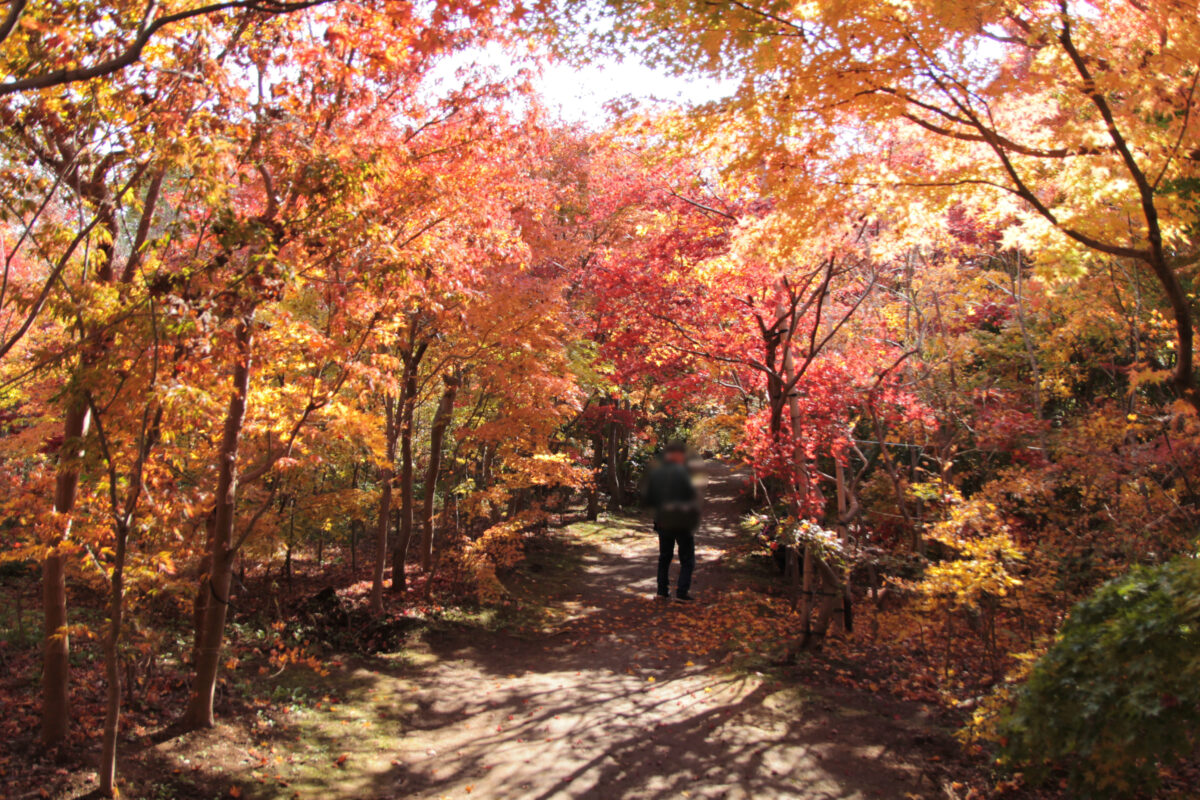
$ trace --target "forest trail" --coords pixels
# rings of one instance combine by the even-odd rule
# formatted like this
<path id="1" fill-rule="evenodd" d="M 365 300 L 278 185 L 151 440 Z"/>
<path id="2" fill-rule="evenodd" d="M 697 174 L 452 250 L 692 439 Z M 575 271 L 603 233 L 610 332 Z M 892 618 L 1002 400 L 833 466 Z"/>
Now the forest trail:
<path id="1" fill-rule="evenodd" d="M 576 580 L 564 583 L 554 599 L 570 616 L 561 626 L 533 637 L 439 635 L 428 638 L 426 665 L 402 670 L 405 684 L 413 687 L 397 750 L 346 770 L 342 781 L 326 790 L 344 797 L 476 798 L 727 798 L 889 798 L 945 796 L 909 757 L 923 721 L 903 718 L 914 710 L 875 698 L 805 694 L 755 675 L 738 675 L 664 643 L 689 616 L 689 606 L 653 602 L 656 541 L 646 522 L 619 516 L 599 526 Z M 698 541 L 697 597 L 708 598 L 730 580 L 718 558 L 736 536 L 738 477 L 717 463 L 707 479 L 705 519 Z"/>
<path id="2" fill-rule="evenodd" d="M 708 800 L 955 797 L 930 758 L 932 724 L 920 707 L 872 695 L 804 687 L 757 673 L 738 672 L 688 646 L 705 632 L 690 630 L 695 607 L 653 601 L 657 541 L 646 519 L 616 514 L 597 523 L 577 523 L 557 534 L 549 547 L 531 551 L 520 576 L 555 615 L 552 622 L 524 635 L 457 628 L 428 630 L 397 653 L 345 665 L 315 684 L 334 698 L 321 708 L 289 714 L 288 732 L 276 728 L 270 748 L 249 752 L 233 775 L 237 795 L 249 798 L 373 798 L 525 800 L 701 798 Z M 720 559 L 737 538 L 739 476 L 721 463 L 710 463 L 701 483 L 706 509 L 697 544 L 696 595 L 702 602 L 733 586 L 734 574 Z M 221 744 L 201 734 L 199 739 L 175 742 L 173 762 Z"/>

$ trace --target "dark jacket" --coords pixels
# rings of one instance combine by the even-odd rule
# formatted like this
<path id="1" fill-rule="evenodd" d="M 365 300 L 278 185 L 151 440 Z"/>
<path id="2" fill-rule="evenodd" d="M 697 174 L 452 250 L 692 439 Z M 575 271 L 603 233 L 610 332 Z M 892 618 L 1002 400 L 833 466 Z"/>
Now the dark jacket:
<path id="1" fill-rule="evenodd" d="M 643 504 L 653 508 L 655 512 L 655 528 L 693 529 L 699 524 L 699 511 L 698 496 L 689 472 L 684 465 L 667 462 L 659 465 L 650 472 L 641 492 Z"/>

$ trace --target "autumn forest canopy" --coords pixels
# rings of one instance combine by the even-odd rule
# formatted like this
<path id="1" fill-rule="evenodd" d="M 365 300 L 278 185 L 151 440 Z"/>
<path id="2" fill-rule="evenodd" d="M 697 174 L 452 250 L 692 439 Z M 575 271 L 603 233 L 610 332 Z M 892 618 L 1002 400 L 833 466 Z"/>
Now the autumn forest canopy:
<path id="1" fill-rule="evenodd" d="M 565 556 L 611 529 L 639 530 L 638 484 L 666 441 L 680 438 L 729 475 L 735 513 L 710 515 L 725 581 L 693 613 L 679 656 L 822 691 L 860 692 L 929 709 L 953 735 L 938 797 L 1194 796 L 1200 741 L 1200 387 L 1194 355 L 1200 258 L 1200 11 L 1192 0 L 545 0 L 227 0 L 9 0 L 0 10 L 0 588 L 0 776 L 21 796 L 116 795 L 128 752 L 134 771 L 125 796 L 243 796 L 217 762 L 199 793 L 146 794 L 144 743 L 289 710 L 275 681 L 300 673 L 329 682 L 331 665 L 399 651 L 410 625 L 521 627 L 553 605 L 541 592 L 590 568 Z M 572 69 L 586 82 L 624 58 L 692 88 L 687 103 L 648 100 L 657 87 L 569 116 L 541 92 L 543 70 Z M 560 553 L 552 578 L 534 554 Z M 260 784 L 245 796 L 294 796 Z"/>

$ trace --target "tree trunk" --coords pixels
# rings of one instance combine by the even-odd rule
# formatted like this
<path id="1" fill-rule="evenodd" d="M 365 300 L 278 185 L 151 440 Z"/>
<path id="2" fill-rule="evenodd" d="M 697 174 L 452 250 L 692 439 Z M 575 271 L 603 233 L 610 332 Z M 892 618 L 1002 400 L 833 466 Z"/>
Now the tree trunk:
<path id="1" fill-rule="evenodd" d="M 618 457 L 619 424 L 615 419 L 608 424 L 607 463 L 607 483 L 610 496 L 608 506 L 610 511 L 618 511 L 622 504 L 622 488 L 620 480 Z"/>
<path id="2" fill-rule="evenodd" d="M 387 557 L 388 530 L 391 518 L 391 513 L 397 439 L 397 411 L 400 404 L 388 394 L 384 396 L 385 413 L 385 462 L 380 471 L 381 490 L 376 520 L 375 541 L 375 557 L 369 606 L 371 613 L 380 615 L 384 612 L 383 597 L 384 585 L 384 574 Z M 393 575 L 393 587 L 396 582 Z"/>
<path id="3" fill-rule="evenodd" d="M 59 450 L 59 460 L 55 486 L 54 511 L 63 516 L 58 540 L 43 562 L 43 631 L 44 635 L 42 692 L 43 696 L 42 743 L 48 747 L 60 744 L 65 738 L 69 723 L 69 645 L 65 573 L 65 557 L 59 548 L 69 536 L 71 525 L 70 515 L 74 509 L 80 473 L 79 461 L 84 454 L 83 441 L 90 426 L 90 411 L 84 398 L 80 396 L 70 401 L 64 422 L 64 438 Z"/>
<path id="4" fill-rule="evenodd" d="M 923 544 L 920 531 L 908 508 L 903 485 L 899 470 L 887 447 L 885 430 L 873 402 L 869 400 L 867 406 L 873 425 L 880 449 L 880 454 L 893 489 L 899 511 L 910 531 L 910 547 L 913 553 L 923 553 Z"/>
<path id="5" fill-rule="evenodd" d="M 95 420 L 101 451 L 107 464 L 114 537 L 113 565 L 110 577 L 110 608 L 109 631 L 104 644 L 106 683 L 106 712 L 102 735 L 102 750 L 98 773 L 100 795 L 117 797 L 116 776 L 117 745 L 122 698 L 120 651 L 124 604 L 124 574 L 131 530 L 142 493 L 145 465 L 161 432 L 164 410 L 160 405 L 153 414 L 145 413 L 136 459 L 127 477 L 127 487 L 123 502 L 118 506 L 116 486 L 119 482 L 119 472 L 98 412 Z M 132 689 L 136 684 L 136 663 L 131 660 L 126 666 L 126 685 Z M 146 665 L 146 673 L 148 680 L 154 663 L 152 654 Z M 157 376 L 156 372 L 148 387 L 152 392 Z M 89 397 L 89 408 L 96 408 Z"/>
<path id="6" fill-rule="evenodd" d="M 422 571 L 427 572 L 431 571 L 433 560 L 434 525 L 434 508 L 437 480 L 441 462 L 442 448 L 445 433 L 452 420 L 455 397 L 461 382 L 460 376 L 456 372 L 443 377 L 445 387 L 432 423 L 430 445 L 430 458 L 424 488 L 424 500 L 422 512 L 422 532 L 420 554 Z"/>
<path id="7" fill-rule="evenodd" d="M 591 522 L 597 520 L 599 511 L 599 500 L 601 475 L 605 462 L 604 449 L 604 436 L 599 432 L 593 436 L 593 481 L 588 495 L 587 518 Z"/>
<path id="8" fill-rule="evenodd" d="M 490 487 L 491 483 L 490 464 L 490 449 L 486 442 L 480 447 L 479 466 L 479 489 L 484 490 Z"/>
<path id="9" fill-rule="evenodd" d="M 1014 257 L 1013 293 L 1015 300 L 1015 308 L 1018 325 L 1031 373 L 1030 389 L 1031 393 L 1031 404 L 1036 418 L 1041 421 L 1043 414 L 1043 404 L 1041 392 L 1042 373 L 1038 356 L 1029 331 L 1026 319 L 1024 264 L 1019 250 Z"/>
<path id="10" fill-rule="evenodd" d="M 191 663 L 194 667 L 198 660 L 201 644 L 204 617 L 207 612 L 211 592 L 209 585 L 212 570 L 211 561 L 212 539 L 214 534 L 215 508 L 206 516 L 205 525 L 205 551 L 199 563 L 197 589 L 193 607 L 193 639 Z"/>
<path id="11" fill-rule="evenodd" d="M 105 643 L 105 669 L 107 686 L 106 701 L 106 713 L 102 737 L 102 749 L 99 771 L 100 792 L 103 796 L 116 797 L 116 753 L 122 692 L 119 665 L 119 645 L 123 613 L 124 582 L 123 575 L 128 537 L 128 526 L 123 521 L 117 523 L 113 570 L 110 583 L 110 631 Z"/>
<path id="12" fill-rule="evenodd" d="M 413 486 L 414 474 L 412 441 L 414 430 L 414 421 L 418 387 L 417 382 L 419 365 L 426 347 L 423 343 L 404 358 L 405 366 L 400 426 L 400 451 L 401 459 L 400 482 L 400 519 L 398 540 L 393 555 L 392 591 L 403 592 L 406 587 L 406 569 L 407 553 L 413 532 L 414 514 Z"/>
<path id="13" fill-rule="evenodd" d="M 845 588 L 840 578 L 823 558 L 814 553 L 813 568 L 818 577 L 821 588 L 820 601 L 815 621 L 811 627 L 805 647 L 818 650 L 822 645 L 834 616 L 840 609 L 844 614 L 845 606 Z"/>
<path id="14" fill-rule="evenodd" d="M 789 588 L 789 598 L 791 611 L 796 611 L 800 604 L 802 588 L 800 562 L 797 547 L 790 545 L 784 545 L 784 575 Z"/>
<path id="15" fill-rule="evenodd" d="M 812 612 L 814 596 L 815 556 L 811 545 L 805 544 L 802 548 L 802 623 L 801 640 L 802 646 L 807 646 L 811 636 L 812 628 Z"/>
<path id="16" fill-rule="evenodd" d="M 838 525 L 839 540 L 843 548 L 843 552 L 849 552 L 850 543 L 849 526 L 854 514 L 850 511 L 849 487 L 846 482 L 844 465 L 835 455 L 835 478 L 837 490 Z M 851 587 L 851 571 L 848 565 L 851 559 L 847 558 L 847 565 L 843 571 L 842 581 L 844 589 L 841 597 L 833 612 L 839 615 L 835 621 L 844 632 L 850 632 L 852 624 L 849 613 L 849 606 Z"/>
<path id="17" fill-rule="evenodd" d="M 389 531 L 393 533 L 395 543 L 391 549 L 392 567 L 392 577 L 390 587 L 390 591 L 394 593 L 402 593 L 406 587 L 405 571 L 407 548 L 407 542 L 401 543 L 399 534 L 401 513 L 395 501 L 395 492 L 393 492 L 393 500 Z"/>
<path id="18" fill-rule="evenodd" d="M 219 454 L 219 469 L 214 520 L 209 552 L 210 564 L 208 586 L 210 596 L 206 602 L 198 638 L 193 689 L 183 719 L 184 726 L 189 730 L 212 727 L 214 723 L 213 707 L 231 585 L 234 552 L 233 538 L 236 504 L 238 457 L 240 437 L 245 421 L 252 369 L 253 322 L 250 316 L 239 321 L 236 333 L 238 357 L 234 370 L 232 392 L 226 416 Z"/>
<path id="19" fill-rule="evenodd" d="M 290 506 L 288 533 L 285 539 L 285 553 L 284 572 L 287 585 L 289 598 L 293 596 L 293 555 L 295 544 L 295 499 L 285 496 L 280 505 L 280 512 Z M 245 581 L 244 559 L 240 562 L 242 567 L 239 581 L 242 586 Z"/>
<path id="20" fill-rule="evenodd" d="M 620 465 L 620 479 L 623 490 L 621 506 L 629 505 L 630 494 L 637 495 L 632 475 L 631 447 L 632 427 L 627 425 L 622 425 L 621 430 L 620 445 L 618 458 Z M 632 414 L 632 405 L 630 400 L 626 399 L 623 404 L 625 412 L 630 412 L 629 419 L 633 419 Z"/>
<path id="21" fill-rule="evenodd" d="M 818 647 L 826 632 L 832 612 L 832 593 L 842 593 L 843 587 L 837 576 L 811 544 L 805 544 L 803 551 L 803 583 L 801 648 Z M 796 488 L 795 515 L 798 520 L 805 518 L 810 497 L 814 492 L 808 470 L 807 455 L 798 437 L 803 418 L 796 386 L 796 368 L 790 344 L 784 352 L 783 372 L 786 385 L 792 387 L 787 398 L 793 441 L 792 457 Z M 825 591 L 815 626 L 812 620 L 818 573 Z"/>
<path id="22" fill-rule="evenodd" d="M 359 537 L 361 534 L 360 528 L 364 525 L 359 518 L 351 519 L 350 528 L 350 543 L 351 565 L 352 576 L 357 579 L 357 546 Z M 359 464 L 355 463 L 352 473 L 351 489 L 356 491 L 359 469 Z"/>

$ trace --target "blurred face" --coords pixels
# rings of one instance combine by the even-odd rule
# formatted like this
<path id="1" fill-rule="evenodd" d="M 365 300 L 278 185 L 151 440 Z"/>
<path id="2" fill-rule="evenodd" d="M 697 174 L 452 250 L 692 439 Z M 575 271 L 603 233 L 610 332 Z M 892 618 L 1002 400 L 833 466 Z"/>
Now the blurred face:
<path id="1" fill-rule="evenodd" d="M 681 464 L 686 463 L 686 452 L 679 450 L 670 450 L 665 453 L 665 460 L 670 463 Z"/>

